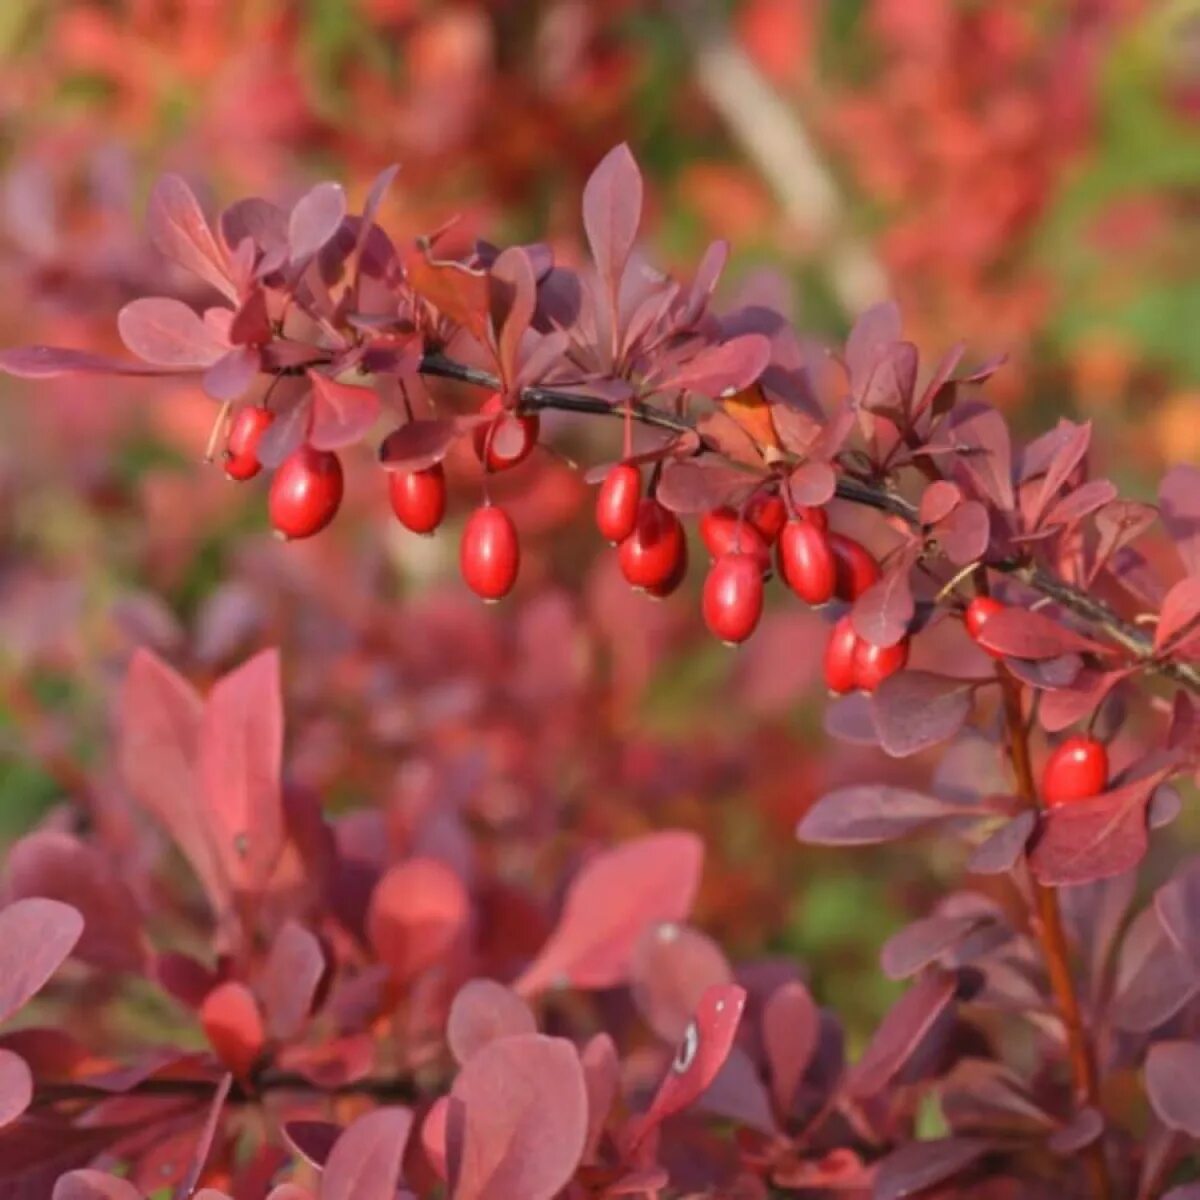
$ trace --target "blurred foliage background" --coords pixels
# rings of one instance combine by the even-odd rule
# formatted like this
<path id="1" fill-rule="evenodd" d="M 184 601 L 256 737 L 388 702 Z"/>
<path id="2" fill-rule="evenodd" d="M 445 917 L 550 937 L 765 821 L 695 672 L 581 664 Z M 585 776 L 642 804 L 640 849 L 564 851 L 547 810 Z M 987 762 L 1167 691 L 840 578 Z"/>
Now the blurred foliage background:
<path id="1" fill-rule="evenodd" d="M 193 296 L 153 253 L 140 231 L 146 193 L 160 171 L 182 172 L 214 208 L 250 192 L 288 203 L 317 177 L 339 178 L 357 200 L 382 166 L 404 166 L 381 221 L 407 237 L 457 216 L 468 230 L 499 240 L 548 240 L 565 259 L 580 254 L 579 186 L 612 143 L 629 140 L 649 180 L 646 236 L 663 266 L 687 273 L 710 238 L 731 240 L 730 296 L 751 287 L 790 307 L 806 332 L 836 338 L 860 307 L 891 293 L 926 353 L 964 338 L 977 358 L 1005 350 L 1011 361 L 988 389 L 1026 432 L 1066 414 L 1095 421 L 1103 464 L 1127 491 L 1147 499 L 1164 463 L 1200 460 L 1200 28 L 1197 0 L 661 0 L 5 0 L 0 7 L 0 342 L 63 342 L 114 351 L 117 308 L 145 292 Z M 740 956 L 797 952 L 809 962 L 818 992 L 867 1019 L 890 994 L 874 968 L 877 945 L 956 868 L 934 847 L 851 857 L 801 851 L 789 836 L 797 816 L 830 783 L 860 776 L 923 779 L 930 764 L 892 763 L 826 737 L 816 679 L 821 619 L 779 600 L 754 642 L 734 656 L 701 636 L 693 588 L 662 606 L 625 594 L 589 525 L 589 490 L 549 452 L 504 483 L 528 548 L 520 595 L 497 611 L 470 604 L 455 579 L 456 538 L 422 541 L 395 528 L 367 448 L 353 462 L 347 511 L 316 543 L 281 548 L 265 534 L 262 482 L 235 489 L 200 461 L 215 407 L 195 389 L 150 382 L 67 380 L 31 387 L 0 381 L 0 838 L 71 816 L 61 801 L 116 786 L 109 754 L 109 699 L 132 646 L 148 642 L 203 680 L 264 643 L 282 644 L 288 677 L 292 777 L 348 813 L 373 805 L 398 822 L 413 803 L 451 803 L 469 812 L 477 853 L 495 854 L 516 877 L 589 841 L 676 822 L 705 830 L 711 851 L 702 921 Z M 608 432 L 564 427 L 558 437 L 573 458 L 602 457 Z M 453 461 L 461 514 L 479 488 L 473 463 Z M 858 531 L 858 514 L 834 512 L 835 524 Z"/>

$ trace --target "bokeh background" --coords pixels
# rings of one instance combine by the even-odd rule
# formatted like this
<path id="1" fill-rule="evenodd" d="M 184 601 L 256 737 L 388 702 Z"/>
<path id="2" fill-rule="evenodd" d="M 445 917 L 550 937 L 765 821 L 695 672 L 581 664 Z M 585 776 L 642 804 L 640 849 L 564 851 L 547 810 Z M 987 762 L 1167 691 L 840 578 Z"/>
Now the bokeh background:
<path id="1" fill-rule="evenodd" d="M 733 242 L 727 293 L 767 288 L 813 336 L 837 338 L 867 303 L 895 295 L 915 340 L 930 354 L 964 338 L 974 356 L 1010 355 L 989 389 L 1023 430 L 1043 429 L 1061 414 L 1095 422 L 1097 454 L 1125 491 L 1147 499 L 1165 462 L 1200 461 L 1200 4 L 1193 0 L 659 0 L 4 0 L 0 5 L 0 343 L 59 342 L 116 352 L 115 311 L 138 294 L 196 295 L 154 253 L 141 233 L 145 196 L 159 172 L 180 171 L 214 209 L 250 192 L 288 204 L 317 178 L 338 178 L 359 201 L 374 174 L 393 161 L 404 168 L 380 219 L 406 237 L 458 216 L 466 228 L 498 240 L 548 240 L 568 260 L 580 253 L 580 185 L 609 146 L 628 139 L 647 177 L 646 239 L 661 265 L 686 273 L 711 237 Z M 266 532 L 264 480 L 237 487 L 200 461 L 216 407 L 190 385 L 84 379 L 25 385 L 0 378 L 0 840 L 97 809 L 63 803 L 120 786 L 111 763 L 111 697 L 133 646 L 147 643 L 202 682 L 266 643 L 284 648 L 291 781 L 319 793 L 368 856 L 381 831 L 398 838 L 426 812 L 444 813 L 446 852 L 484 855 L 514 882 L 563 862 L 589 844 L 672 824 L 704 830 L 711 851 L 699 920 L 735 954 L 800 954 L 818 992 L 863 1029 L 892 993 L 874 967 L 878 943 L 927 902 L 958 863 L 934 846 L 842 855 L 800 850 L 791 835 L 797 816 L 829 785 L 858 777 L 924 779 L 931 764 L 893 762 L 826 736 L 818 674 L 822 620 L 777 596 L 759 635 L 737 654 L 710 643 L 696 616 L 698 579 L 663 605 L 629 594 L 589 524 L 590 492 L 562 456 L 542 451 L 501 485 L 525 540 L 519 592 L 498 609 L 480 607 L 457 581 L 455 529 L 478 493 L 478 469 L 463 457 L 449 463 L 456 494 L 449 529 L 431 541 L 402 532 L 388 513 L 383 479 L 367 446 L 350 457 L 348 505 L 334 528 L 313 542 L 282 547 Z M 555 444 L 579 461 L 603 459 L 613 431 L 563 429 Z M 858 513 L 834 512 L 835 525 L 861 533 Z M 941 770 L 978 772 L 969 755 Z"/>

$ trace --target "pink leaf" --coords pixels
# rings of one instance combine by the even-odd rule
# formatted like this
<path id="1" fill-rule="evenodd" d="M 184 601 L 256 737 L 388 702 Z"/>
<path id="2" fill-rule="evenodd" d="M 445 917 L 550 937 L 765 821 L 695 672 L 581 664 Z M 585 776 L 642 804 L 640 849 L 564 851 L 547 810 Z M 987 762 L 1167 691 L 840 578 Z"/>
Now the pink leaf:
<path id="1" fill-rule="evenodd" d="M 925 525 L 935 525 L 947 517 L 963 500 L 961 489 L 954 483 L 944 480 L 937 480 L 929 485 L 922 494 L 920 503 L 919 514 L 921 523 Z"/>
<path id="2" fill-rule="evenodd" d="M 585 1078 L 588 1108 L 588 1132 L 583 1158 L 586 1163 L 595 1159 L 611 1110 L 620 1090 L 620 1062 L 614 1042 L 607 1033 L 597 1033 L 585 1046 L 580 1056 Z"/>
<path id="3" fill-rule="evenodd" d="M 252 385 L 261 365 L 261 356 L 256 348 L 249 346 L 237 346 L 222 355 L 202 376 L 202 386 L 206 394 L 219 401 L 231 401 L 240 398 Z"/>
<path id="4" fill-rule="evenodd" d="M 729 466 L 707 455 L 696 458 L 668 462 L 664 465 L 656 494 L 659 501 L 667 508 L 680 515 L 700 513 L 725 505 L 736 505 L 754 485 L 755 479 L 744 471 Z"/>
<path id="5" fill-rule="evenodd" d="M 615 305 L 619 282 L 635 242 L 642 209 L 642 177 L 628 145 L 622 143 L 609 152 L 595 169 L 584 188 L 582 203 L 585 232 L 601 277 Z"/>
<path id="6" fill-rule="evenodd" d="M 413 420 L 395 430 L 384 439 L 379 452 L 380 462 L 385 469 L 411 471 L 426 469 L 443 459 L 453 443 L 462 431 L 458 423 L 451 418 Z"/>
<path id="7" fill-rule="evenodd" d="M 542 951 L 513 986 L 525 996 L 561 983 L 581 988 L 613 987 L 626 980 L 634 949 L 643 930 L 657 923 L 685 920 L 694 902 L 703 860 L 703 845 L 695 834 L 679 831 L 670 831 L 642 837 L 596 856 L 584 866 L 568 890 L 559 922 Z"/>
<path id="8" fill-rule="evenodd" d="M 179 300 L 159 297 L 145 297 L 130 302 L 120 310 L 117 320 L 121 339 L 129 350 L 148 362 L 173 369 L 204 368 L 214 365 L 230 348 L 199 315 Z"/>
<path id="9" fill-rule="evenodd" d="M 638 1011 L 658 1036 L 672 1044 L 682 1037 L 702 997 L 709 987 L 733 982 L 732 971 L 722 951 L 713 940 L 697 930 L 673 923 L 666 923 L 647 929 L 638 942 L 631 968 L 631 992 Z"/>
<path id="10" fill-rule="evenodd" d="M 762 1010 L 761 1027 L 764 1048 L 770 1071 L 771 1092 L 778 1113 L 784 1118 L 789 1113 L 799 1085 L 819 1045 L 821 1028 L 820 1013 L 807 988 L 800 981 L 792 981 L 779 986 L 767 1000 Z"/>
<path id="11" fill-rule="evenodd" d="M 588 1127 L 588 1099 L 580 1059 L 570 1042 L 537 1034 L 524 1034 L 491 1042 L 467 1062 L 454 1082 L 449 1103 L 451 1196 L 456 1200 L 551 1200 L 570 1181 L 583 1153 Z"/>
<path id="12" fill-rule="evenodd" d="M 1192 575 L 1179 580 L 1168 592 L 1164 600 L 1155 633 L 1154 646 L 1156 651 L 1162 651 L 1176 635 L 1191 627 L 1192 635 L 1200 635 L 1200 626 L 1195 624 L 1200 616 L 1200 575 Z"/>
<path id="13" fill-rule="evenodd" d="M 902 333 L 902 324 L 898 306 L 894 302 L 888 301 L 873 306 L 859 315 L 850 331 L 845 348 L 845 359 L 853 388 L 857 391 L 865 385 L 878 358 L 887 346 L 898 341 Z"/>
<path id="14" fill-rule="evenodd" d="M 10 1050 L 0 1048 L 0 1130 L 12 1123 L 28 1109 L 33 1097 L 33 1078 L 29 1067 L 23 1058 Z"/>
<path id="15" fill-rule="evenodd" d="M 490 276 L 493 293 L 493 313 L 499 315 L 494 320 L 501 378 L 511 386 L 516 379 L 521 342 L 533 319 L 537 298 L 537 286 L 532 265 L 527 254 L 520 246 L 503 251 L 492 264 Z"/>
<path id="16" fill-rule="evenodd" d="M 476 979 L 465 984 L 456 995 L 450 1009 L 446 1034 L 447 1044 L 460 1066 L 491 1042 L 507 1037 L 536 1032 L 536 1024 L 532 1012 L 523 1000 L 502 984 L 486 979 Z"/>
<path id="17" fill-rule="evenodd" d="M 1147 1095 L 1156 1114 L 1168 1128 L 1182 1131 L 1192 1138 L 1200 1138 L 1200 1108 L 1196 1103 L 1196 1082 L 1200 1074 L 1200 1043 L 1178 1040 L 1159 1042 L 1151 1047 L 1146 1060 L 1145 1075 Z"/>
<path id="18" fill-rule="evenodd" d="M 1164 476 L 1159 489 L 1159 505 L 1162 521 L 1175 546 L 1186 571 L 1191 575 L 1200 575 L 1200 467 L 1180 464 L 1174 467 Z"/>
<path id="19" fill-rule="evenodd" d="M 171 174 L 161 178 L 152 190 L 147 213 L 148 234 L 155 247 L 166 257 L 205 281 L 232 300 L 236 300 L 237 292 L 230 279 L 225 256 L 212 233 L 196 199 L 188 185 L 181 177 Z"/>
<path id="20" fill-rule="evenodd" d="M 263 999 L 268 1029 L 273 1037 L 286 1040 L 296 1036 L 303 1027 L 311 1011 L 326 970 L 325 956 L 318 938 L 307 928 L 290 918 L 281 928 L 272 945 L 259 982 L 259 989 Z"/>
<path id="21" fill-rule="evenodd" d="M 461 934 L 469 917 L 469 898 L 461 879 L 447 866 L 438 860 L 416 858 L 392 867 L 378 882 L 371 897 L 367 920 L 368 937 L 379 959 L 386 964 L 398 982 L 407 983 L 443 958 Z"/>
<path id="22" fill-rule="evenodd" d="M 357 1119 L 342 1133 L 327 1159 L 321 1177 L 320 1200 L 394 1200 L 412 1122 L 412 1111 L 399 1107 L 383 1107 L 367 1113 Z"/>
<path id="23" fill-rule="evenodd" d="M 311 370 L 307 374 L 313 386 L 313 401 L 312 420 L 308 441 L 318 450 L 337 450 L 357 443 L 371 428 L 379 417 L 382 406 L 375 389 L 344 384 Z"/>
<path id="24" fill-rule="evenodd" d="M 204 708 L 199 747 L 199 772 L 214 845 L 225 875 L 237 890 L 256 891 L 265 886 L 282 850 L 285 836 L 281 790 L 283 723 L 279 656 L 276 650 L 266 650 L 219 680 L 210 693 Z"/>
<path id="25" fill-rule="evenodd" d="M 836 489 L 836 473 L 828 462 L 812 459 L 797 466 L 788 477 L 787 485 L 793 504 L 802 507 L 819 507 L 832 498 Z"/>
<path id="26" fill-rule="evenodd" d="M 1012 462 L 1011 441 L 1006 421 L 1000 413 L 986 405 L 967 405 L 954 409 L 947 418 L 940 433 L 948 437 L 963 471 L 970 477 L 985 499 L 989 499 L 1006 512 L 1013 509 L 1015 501 L 1012 483 Z"/>
<path id="27" fill-rule="evenodd" d="M 84 926 L 83 918 L 74 908 L 52 899 L 28 898 L 18 900 L 0 910 L 0 1022 L 7 1020 L 40 990 L 66 959 L 80 939 Z"/>
<path id="28" fill-rule="evenodd" d="M 875 646 L 891 647 L 904 639 L 915 610 L 915 604 L 909 579 L 911 559 L 906 555 L 858 598 L 852 610 L 853 626 L 859 636 Z"/>
<path id="29" fill-rule="evenodd" d="M 51 378 L 66 374 L 85 374 L 147 376 L 157 376 L 174 373 L 172 369 L 139 362 L 128 362 L 84 351 L 40 345 L 0 349 L 0 371 L 20 378 L 37 379 Z"/>
<path id="30" fill-rule="evenodd" d="M 140 1192 L 126 1179 L 98 1171 L 85 1169 L 72 1171 L 60 1177 L 54 1187 L 52 1200 L 143 1200 Z"/>
<path id="31" fill-rule="evenodd" d="M 1042 483 L 1037 500 L 1029 517 L 1029 524 L 1034 527 L 1039 524 L 1043 515 L 1071 474 L 1082 460 L 1090 444 L 1092 430 L 1091 421 L 1076 425 L 1061 420 L 1058 427 L 1066 432 L 1050 464 Z"/>
<path id="32" fill-rule="evenodd" d="M 684 390 L 715 398 L 734 394 L 750 387 L 759 377 L 770 361 L 771 348 L 769 340 L 761 334 L 750 333 L 704 348 L 656 383 L 657 390 L 665 392 Z"/>
<path id="33" fill-rule="evenodd" d="M 319 252 L 336 234 L 346 213 L 346 198 L 341 184 L 325 182 L 317 185 L 298 200 L 291 213 L 288 225 L 288 239 L 292 263 L 299 263 L 309 259 Z"/>
<path id="34" fill-rule="evenodd" d="M 984 647 L 997 653 L 1036 661 L 1050 659 L 1074 652 L 1104 652 L 1107 648 L 1079 634 L 1042 613 L 1011 606 L 992 614 L 978 633 L 977 639 Z"/>

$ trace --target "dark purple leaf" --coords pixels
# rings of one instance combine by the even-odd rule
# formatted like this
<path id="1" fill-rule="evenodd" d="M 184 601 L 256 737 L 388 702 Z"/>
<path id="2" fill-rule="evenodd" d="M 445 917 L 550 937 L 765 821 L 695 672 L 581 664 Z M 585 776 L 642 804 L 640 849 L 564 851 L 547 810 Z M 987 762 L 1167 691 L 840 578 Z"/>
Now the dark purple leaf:
<path id="1" fill-rule="evenodd" d="M 282 1129 L 283 1135 L 293 1152 L 308 1163 L 319 1169 L 323 1168 L 333 1148 L 343 1131 L 341 1126 L 327 1121 L 301 1120 L 287 1122 Z"/>
<path id="2" fill-rule="evenodd" d="M 663 468 L 656 494 L 659 501 L 665 507 L 678 514 L 691 514 L 702 513 L 724 505 L 736 506 L 755 485 L 756 479 L 746 472 L 729 466 L 708 455 L 699 458 L 666 462 Z"/>
<path id="3" fill-rule="evenodd" d="M 1052 691 L 1071 687 L 1083 669 L 1083 662 L 1078 654 L 1068 653 L 1057 657 L 1038 660 L 1011 658 L 1007 661 L 1007 668 L 1019 679 L 1033 688 Z"/>
<path id="4" fill-rule="evenodd" d="M 1105 648 L 1042 613 L 1011 606 L 994 613 L 980 630 L 977 639 L 986 649 L 1012 657 L 1036 660 L 1050 659 L 1074 652 L 1105 651 Z"/>
<path id="5" fill-rule="evenodd" d="M 584 188 L 582 204 L 586 236 L 601 277 L 615 306 L 620 280 L 634 245 L 641 216 L 643 187 L 641 174 L 628 145 L 622 143 L 610 151 L 596 167 Z"/>
<path id="6" fill-rule="evenodd" d="M 966 869 L 971 873 L 985 875 L 1002 874 L 1012 870 L 1021 859 L 1037 822 L 1036 814 L 1030 809 L 1017 814 L 994 831 L 976 847 L 966 865 Z"/>
<path id="7" fill-rule="evenodd" d="M 1155 893 L 1154 904 L 1163 930 L 1178 950 L 1188 957 L 1200 973 L 1200 859 L 1192 858 L 1176 871 L 1175 875 Z"/>
<path id="8" fill-rule="evenodd" d="M 210 367 L 228 351 L 229 347 L 199 315 L 179 300 L 159 297 L 145 297 L 130 302 L 120 310 L 117 320 L 121 339 L 129 350 L 150 363 L 175 370 Z"/>
<path id="9" fill-rule="evenodd" d="M 819 845 L 863 845 L 889 841 L 911 834 L 937 821 L 964 815 L 979 815 L 976 809 L 912 790 L 878 785 L 861 785 L 841 789 L 825 795 L 813 805 L 797 825 L 797 836 L 802 842 Z"/>
<path id="10" fill-rule="evenodd" d="M 1095 552 L 1096 563 L 1106 563 L 1153 524 L 1158 512 L 1153 506 L 1137 502 L 1118 499 L 1101 507 L 1095 514 L 1094 521 L 1099 536 Z"/>
<path id="11" fill-rule="evenodd" d="M 334 451 L 355 444 L 373 427 L 382 410 L 379 396 L 373 388 L 345 384 L 310 370 L 308 376 L 313 388 L 312 420 L 308 438 L 311 445 L 318 450 Z"/>
<path id="12" fill-rule="evenodd" d="M 915 605 L 909 577 L 912 559 L 905 554 L 875 583 L 870 586 L 857 600 L 852 611 L 854 628 L 860 637 L 876 646 L 889 647 L 899 642 L 907 633 L 915 611 Z"/>
<path id="13" fill-rule="evenodd" d="M 442 460 L 462 430 L 456 420 L 445 418 L 411 421 L 395 430 L 384 439 L 379 452 L 379 459 L 385 469 L 412 471 L 425 469 Z"/>
<path id="14" fill-rule="evenodd" d="M 1152 907 L 1135 919 L 1125 937 L 1118 973 L 1118 981 L 1110 1012 L 1111 1019 L 1116 1028 L 1138 1033 L 1148 1033 L 1170 1019 L 1200 991 L 1200 976 L 1191 962 L 1172 942 L 1163 929 Z"/>
<path id="15" fill-rule="evenodd" d="M 1086 454 L 1091 440 L 1092 427 L 1089 421 L 1076 426 L 1069 422 L 1060 420 L 1058 428 L 1062 435 L 1052 459 L 1047 468 L 1036 502 L 1028 515 L 1029 525 L 1036 527 L 1049 506 Z"/>
<path id="16" fill-rule="evenodd" d="M 944 354 L 937 364 L 931 377 L 927 383 L 914 410 L 914 417 L 924 412 L 934 401 L 941 389 L 946 386 L 951 386 L 955 371 L 965 352 L 965 343 L 959 342 L 951 346 Z"/>
<path id="17" fill-rule="evenodd" d="M 492 980 L 476 979 L 465 984 L 456 995 L 450 1009 L 446 1034 L 447 1044 L 458 1063 L 462 1065 L 486 1046 L 502 1038 L 536 1032 L 536 1022 L 527 1004 L 509 988 Z"/>
<path id="18" fill-rule="evenodd" d="M 157 376 L 176 373 L 174 369 L 138 362 L 129 362 L 78 350 L 39 345 L 0 349 L 0 371 L 20 378 L 41 379 L 76 373 L 108 375 Z"/>
<path id="19" fill-rule="evenodd" d="M 353 1121 L 340 1136 L 329 1155 L 321 1175 L 320 1200 L 394 1200 L 413 1117 L 409 1109 L 398 1107 L 382 1107 L 369 1112 Z"/>
<path id="20" fill-rule="evenodd" d="M 1170 1128 L 1181 1131 L 1193 1138 L 1200 1138 L 1200 1107 L 1197 1103 L 1197 1081 L 1200 1077 L 1200 1043 L 1189 1041 L 1167 1041 L 1157 1043 L 1151 1047 L 1147 1056 L 1145 1070 L 1146 1089 L 1150 1103 L 1160 1120 Z"/>
<path id="21" fill-rule="evenodd" d="M 273 942 L 258 983 L 258 989 L 263 1003 L 268 1031 L 275 1038 L 286 1040 L 298 1035 L 310 1014 L 326 970 L 325 955 L 318 938 L 309 930 L 294 920 L 288 919 L 280 929 Z"/>
<path id="22" fill-rule="evenodd" d="M 916 921 L 891 936 L 881 949 L 880 964 L 885 975 L 895 980 L 908 978 L 934 962 L 942 955 L 954 947 L 980 924 L 980 916 L 935 916 Z"/>
<path id="23" fill-rule="evenodd" d="M 1047 1147 L 1053 1153 L 1061 1157 L 1072 1157 L 1085 1147 L 1095 1142 L 1104 1133 L 1104 1117 L 1098 1109 L 1089 1106 L 1081 1109 L 1070 1121 L 1054 1131 L 1047 1140 Z"/>
<path id="24" fill-rule="evenodd" d="M 297 201 L 290 215 L 288 225 L 288 241 L 292 263 L 305 262 L 318 253 L 336 234 L 346 213 L 346 198 L 342 185 L 332 182 L 323 182 L 314 187 Z"/>
<path id="25" fill-rule="evenodd" d="M 1162 521 L 1174 543 L 1186 571 L 1191 575 L 1200 575 L 1200 467 L 1182 464 L 1172 468 L 1163 478 L 1159 491 L 1159 505 Z"/>
<path id="26" fill-rule="evenodd" d="M 825 708 L 823 723 L 824 730 L 831 738 L 859 745 L 878 746 L 879 739 L 869 695 L 857 692 L 849 695 L 834 698 Z"/>
<path id="27" fill-rule="evenodd" d="M 161 178 L 154 187 L 148 204 L 147 223 L 149 239 L 163 255 L 205 281 L 232 300 L 236 300 L 237 292 L 230 279 L 224 254 L 213 235 L 194 195 L 185 181 L 177 175 L 170 174 Z"/>
<path id="28" fill-rule="evenodd" d="M 41 989 L 73 950 L 84 929 L 84 921 L 78 911 L 68 905 L 52 899 L 25 897 L 0 909 L 0 1023 L 8 1019 Z"/>
<path id="29" fill-rule="evenodd" d="M 974 686 L 971 682 L 915 670 L 906 670 L 883 680 L 871 698 L 872 714 L 882 748 L 892 757 L 906 757 L 950 739 L 960 730 L 971 712 Z"/>
<path id="30" fill-rule="evenodd" d="M 1038 712 L 1039 719 L 1044 729 L 1051 733 L 1058 732 L 1088 717 L 1096 710 L 1113 688 L 1130 674 L 1129 669 L 1107 672 L 1103 672 L 1084 666 L 1069 686 L 1046 692 L 1042 697 Z"/>
<path id="31" fill-rule="evenodd" d="M 890 1153 L 880 1162 L 872 1194 L 874 1200 L 895 1200 L 916 1195 L 955 1176 L 972 1165 L 994 1148 L 993 1143 L 979 1138 L 949 1137 L 937 1140 L 912 1142 Z"/>
<path id="32" fill-rule="evenodd" d="M 257 456 L 261 464 L 269 470 L 277 467 L 306 440 L 312 423 L 313 397 L 310 390 L 288 407 L 280 411 L 260 439 L 257 450 Z"/>

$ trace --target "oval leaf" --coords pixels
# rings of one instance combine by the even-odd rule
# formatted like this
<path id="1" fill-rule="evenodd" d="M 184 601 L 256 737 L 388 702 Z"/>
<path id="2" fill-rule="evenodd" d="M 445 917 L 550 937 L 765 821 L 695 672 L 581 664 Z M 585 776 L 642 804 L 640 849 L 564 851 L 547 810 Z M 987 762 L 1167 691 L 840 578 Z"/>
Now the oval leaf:
<path id="1" fill-rule="evenodd" d="M 449 867 L 437 860 L 417 858 L 394 866 L 381 878 L 372 895 L 367 918 L 368 937 L 380 960 L 387 965 L 398 982 L 407 983 L 443 958 L 464 929 L 469 916 L 469 898 L 461 880 Z"/>
<path id="2" fill-rule="evenodd" d="M 313 387 L 312 421 L 308 439 L 312 446 L 320 450 L 333 451 L 357 443 L 374 425 L 382 409 L 380 398 L 374 389 L 344 384 L 309 370 L 308 375 Z"/>
<path id="3" fill-rule="evenodd" d="M 446 1038 L 449 1048 L 461 1066 L 486 1046 L 501 1038 L 536 1032 L 536 1022 L 527 1004 L 506 986 L 490 980 L 478 979 L 469 982 L 460 989 L 452 1003 L 448 1019 Z"/>
<path id="4" fill-rule="evenodd" d="M 133 301 L 123 307 L 118 314 L 118 329 L 122 340 L 129 350 L 149 363 L 174 369 L 208 368 L 223 357 L 229 349 L 202 318 L 184 303 L 174 299 L 158 297 L 145 297 Z"/>
<path id="5" fill-rule="evenodd" d="M 0 909 L 0 1022 L 5 1021 L 39 991 L 65 960 L 78 942 L 84 929 L 84 921 L 77 910 L 56 900 L 41 898 L 25 898 Z"/>
<path id="6" fill-rule="evenodd" d="M 305 261 L 320 251 L 332 238 L 339 228 L 346 213 L 346 198 L 341 184 L 324 182 L 315 186 L 298 201 L 291 212 L 288 227 L 288 239 L 292 263 Z"/>
<path id="7" fill-rule="evenodd" d="M 320 1200 L 394 1200 L 399 1180 L 403 1158 L 413 1119 L 410 1110 L 400 1107 L 383 1107 L 367 1113 L 354 1121 L 339 1137 L 327 1159 L 321 1177 Z"/>

